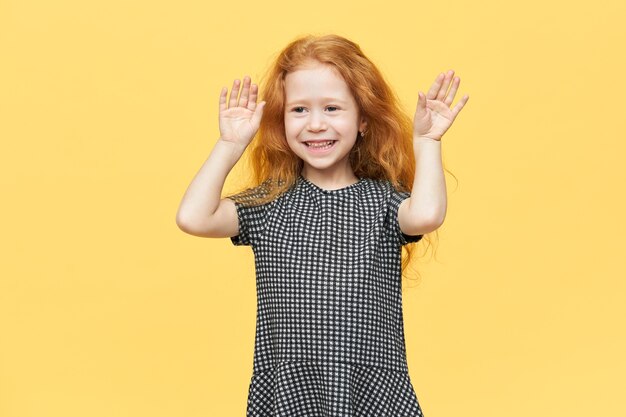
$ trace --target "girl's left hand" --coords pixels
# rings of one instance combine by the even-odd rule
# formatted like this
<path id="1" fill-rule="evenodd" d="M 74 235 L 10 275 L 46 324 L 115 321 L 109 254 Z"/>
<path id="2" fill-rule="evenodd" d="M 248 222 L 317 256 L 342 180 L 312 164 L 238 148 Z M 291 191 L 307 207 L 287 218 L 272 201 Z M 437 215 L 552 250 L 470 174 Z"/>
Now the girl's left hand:
<path id="1" fill-rule="evenodd" d="M 469 95 L 465 95 L 456 105 L 454 108 L 450 109 L 460 83 L 460 77 L 454 77 L 450 91 L 447 91 L 454 74 L 454 70 L 449 70 L 446 74 L 440 73 L 437 77 L 426 95 L 426 96 L 419 90 L 417 107 L 414 118 L 414 125 L 413 138 L 427 138 L 439 141 L 452 124 L 456 117 L 469 99 Z"/>

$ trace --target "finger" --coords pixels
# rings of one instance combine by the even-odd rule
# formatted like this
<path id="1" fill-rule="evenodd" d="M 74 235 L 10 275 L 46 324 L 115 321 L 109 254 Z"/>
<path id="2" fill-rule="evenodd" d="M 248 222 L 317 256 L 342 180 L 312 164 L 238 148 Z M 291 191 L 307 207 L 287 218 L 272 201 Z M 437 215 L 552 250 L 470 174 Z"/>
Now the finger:
<path id="1" fill-rule="evenodd" d="M 228 88 L 226 87 L 222 87 L 219 100 L 219 111 L 221 112 L 226 110 L 227 109 L 226 102 L 226 98 L 228 90 Z"/>
<path id="2" fill-rule="evenodd" d="M 446 96 L 447 91 L 450 85 L 451 80 L 453 76 L 454 72 L 453 70 L 449 70 L 445 75 L 443 82 L 438 92 L 437 96 L 437 100 L 442 101 Z"/>
<path id="3" fill-rule="evenodd" d="M 248 106 L 248 101 L 250 86 L 251 80 L 249 76 L 244 76 L 243 82 L 243 86 L 239 101 L 239 106 L 244 107 L 244 108 Z"/>
<path id="4" fill-rule="evenodd" d="M 262 118 L 263 112 L 266 102 L 262 101 L 256 109 L 252 117 L 251 122 L 254 126 L 258 126 L 259 125 Z"/>
<path id="5" fill-rule="evenodd" d="M 237 106 L 237 97 L 239 93 L 239 87 L 240 81 L 239 79 L 235 79 L 233 83 L 233 86 L 231 92 L 229 104 L 229 107 L 233 107 Z"/>
<path id="6" fill-rule="evenodd" d="M 467 102 L 469 98 L 469 95 L 465 95 L 457 104 L 452 110 L 453 116 L 453 117 L 457 118 L 456 117 L 465 105 Z"/>
<path id="7" fill-rule="evenodd" d="M 256 109 L 257 105 L 258 86 L 256 84 L 252 84 L 250 90 L 250 94 L 248 104 L 248 108 L 253 111 Z"/>
<path id="8" fill-rule="evenodd" d="M 460 83 L 460 79 L 459 77 L 455 77 L 452 82 L 452 86 L 445 99 L 444 102 L 447 106 L 450 106 L 454 100 L 454 98 L 458 89 Z"/>
<path id="9" fill-rule="evenodd" d="M 417 109 L 418 113 L 421 112 L 426 111 L 426 96 L 420 91 L 418 91 L 418 98 Z"/>
<path id="10" fill-rule="evenodd" d="M 437 94 L 441 86 L 442 82 L 444 78 L 444 74 L 440 73 L 437 77 L 432 85 L 426 95 L 427 98 L 433 100 L 437 97 Z"/>

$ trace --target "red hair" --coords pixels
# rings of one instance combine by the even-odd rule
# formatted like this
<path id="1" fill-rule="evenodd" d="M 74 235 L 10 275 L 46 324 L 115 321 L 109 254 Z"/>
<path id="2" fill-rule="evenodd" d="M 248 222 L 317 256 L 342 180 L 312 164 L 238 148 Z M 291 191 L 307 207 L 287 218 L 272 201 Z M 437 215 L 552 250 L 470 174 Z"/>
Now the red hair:
<path id="1" fill-rule="evenodd" d="M 368 59 L 357 44 L 341 36 L 331 34 L 321 36 L 307 35 L 292 41 L 279 54 L 260 84 L 259 103 L 262 99 L 266 104 L 256 139 L 249 146 L 249 163 L 254 183 L 244 187 L 249 190 L 264 183 L 264 192 L 251 197 L 247 193 L 246 203 L 259 204 L 272 200 L 290 188 L 295 182 L 303 167 L 302 161 L 290 148 L 286 139 L 284 122 L 285 76 L 290 73 L 306 66 L 312 61 L 330 66 L 343 78 L 357 103 L 360 116 L 366 120 L 367 127 L 363 137 L 357 140 L 349 156 L 352 168 L 356 177 L 388 180 L 399 191 L 411 191 L 415 174 L 415 159 L 413 145 L 413 122 L 402 109 L 398 98 L 375 65 Z M 403 273 L 410 262 L 414 245 L 410 244 L 403 246 L 406 253 L 402 263 Z"/>

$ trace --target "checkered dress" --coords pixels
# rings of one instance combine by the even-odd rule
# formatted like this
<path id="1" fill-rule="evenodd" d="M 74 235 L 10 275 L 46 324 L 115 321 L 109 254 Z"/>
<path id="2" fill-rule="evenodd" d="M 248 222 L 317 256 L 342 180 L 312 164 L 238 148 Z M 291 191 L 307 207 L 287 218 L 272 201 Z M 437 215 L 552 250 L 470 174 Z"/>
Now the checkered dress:
<path id="1" fill-rule="evenodd" d="M 374 417 L 404 417 L 423 416 L 408 373 L 403 322 L 401 287 L 401 246 L 421 239 L 422 235 L 408 236 L 400 230 L 397 214 L 399 204 L 411 194 L 398 191 L 387 181 L 362 178 L 356 183 L 337 190 L 324 190 L 301 176 L 288 191 L 269 203 L 250 207 L 238 202 L 239 234 L 230 238 L 234 245 L 251 245 L 255 258 L 257 301 L 256 333 L 252 376 L 248 392 L 247 417 L 344 417 L 351 416 Z"/>

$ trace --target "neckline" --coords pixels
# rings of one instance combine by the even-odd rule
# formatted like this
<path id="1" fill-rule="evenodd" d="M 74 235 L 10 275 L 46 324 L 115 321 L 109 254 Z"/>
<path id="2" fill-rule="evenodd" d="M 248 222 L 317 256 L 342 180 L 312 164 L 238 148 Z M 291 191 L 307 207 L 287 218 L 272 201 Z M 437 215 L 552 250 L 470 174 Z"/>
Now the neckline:
<path id="1" fill-rule="evenodd" d="M 323 193 L 328 194 L 338 194 L 350 191 L 356 188 L 365 182 L 365 178 L 359 178 L 357 182 L 351 184 L 341 188 L 335 189 L 325 189 L 320 187 L 307 179 L 301 174 L 299 174 L 299 181 L 307 186 L 314 191 Z"/>

